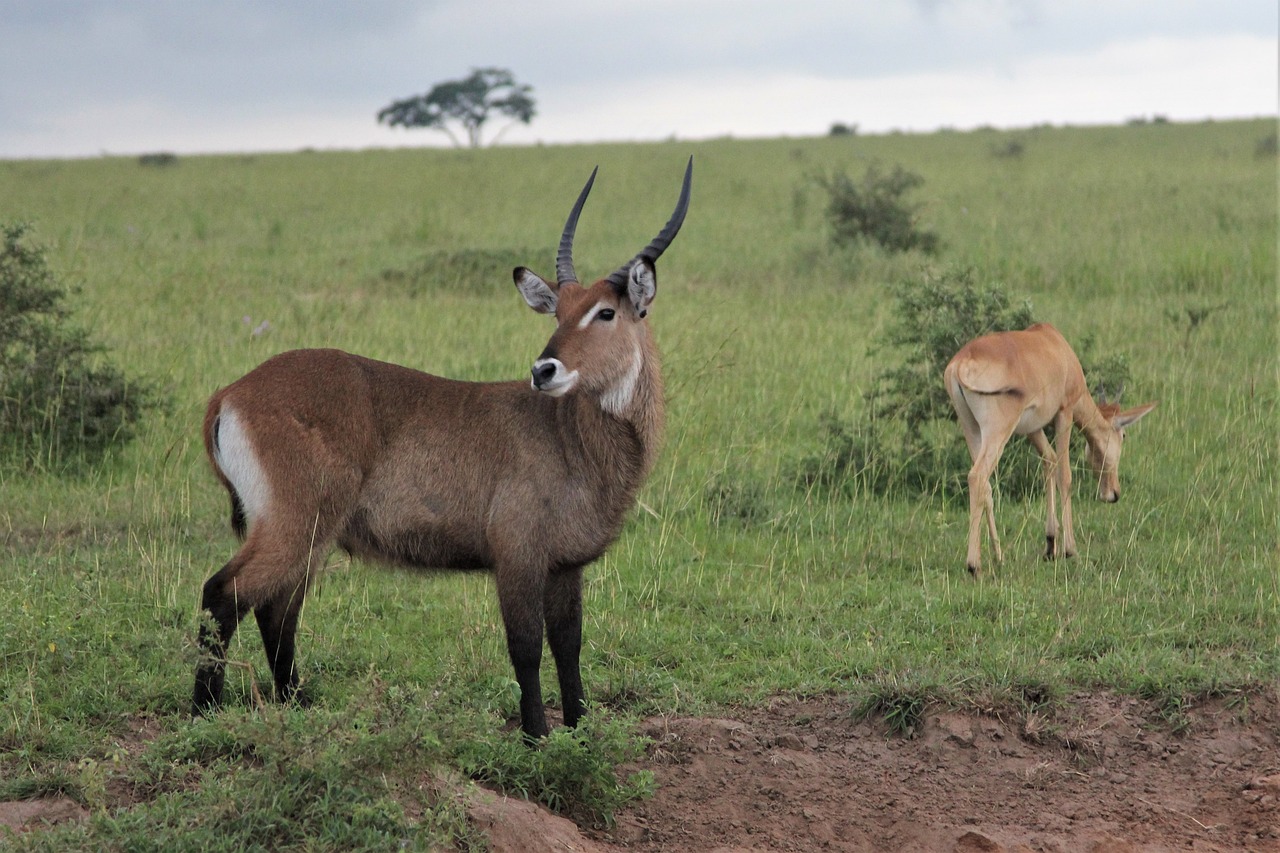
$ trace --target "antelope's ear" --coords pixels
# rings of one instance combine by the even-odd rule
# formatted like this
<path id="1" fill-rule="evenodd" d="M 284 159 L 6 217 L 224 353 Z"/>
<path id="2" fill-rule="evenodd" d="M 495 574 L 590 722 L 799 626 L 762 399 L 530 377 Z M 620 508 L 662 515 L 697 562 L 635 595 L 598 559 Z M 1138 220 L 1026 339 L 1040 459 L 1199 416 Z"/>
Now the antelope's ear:
<path id="1" fill-rule="evenodd" d="M 647 314 L 650 306 L 656 294 L 656 270 L 652 262 L 644 258 L 640 258 L 633 264 L 628 273 L 627 290 L 627 295 L 640 318 L 644 318 Z"/>
<path id="2" fill-rule="evenodd" d="M 555 314 L 558 302 L 558 289 L 525 267 L 517 267 L 512 271 L 515 284 L 528 305 L 538 313 L 547 314 Z"/>
<path id="3" fill-rule="evenodd" d="M 1119 412 L 1110 419 L 1116 428 L 1125 428 L 1135 423 L 1156 407 L 1156 401 L 1124 411 Z"/>

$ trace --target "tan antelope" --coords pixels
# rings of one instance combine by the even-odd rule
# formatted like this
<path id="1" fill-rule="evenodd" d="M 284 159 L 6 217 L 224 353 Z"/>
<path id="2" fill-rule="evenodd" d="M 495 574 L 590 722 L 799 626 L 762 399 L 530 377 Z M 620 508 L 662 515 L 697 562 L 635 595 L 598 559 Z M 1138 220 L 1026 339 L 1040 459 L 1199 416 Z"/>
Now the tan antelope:
<path id="1" fill-rule="evenodd" d="M 335 544 L 354 555 L 414 568 L 485 569 L 494 572 L 509 654 L 521 692 L 521 727 L 529 738 L 548 733 L 539 680 L 544 631 L 557 668 L 565 725 L 574 726 L 584 711 L 580 669 L 583 570 L 614 542 L 658 451 L 665 420 L 659 358 L 646 317 L 656 294 L 655 263 L 678 233 L 688 208 L 693 158 L 689 160 L 675 211 L 661 232 L 633 260 L 589 287 L 580 285 L 571 256 L 577 221 L 597 173 L 593 171 L 567 219 L 559 246 L 554 284 L 521 267 L 514 269 L 514 283 L 531 309 L 555 317 L 557 327 L 532 367 L 532 380 L 487 383 L 455 381 L 332 349 L 297 350 L 277 355 L 211 397 L 204 423 L 204 441 L 216 475 L 230 493 L 233 527 L 244 544 L 203 587 L 202 659 L 195 676 L 194 711 L 199 714 L 221 704 L 227 644 L 245 614 L 254 611 L 280 700 L 289 700 L 299 691 L 293 655 L 300 608 L 314 573 Z"/>
<path id="2" fill-rule="evenodd" d="M 964 345 L 945 368 L 945 383 L 974 463 L 968 475 L 970 509 L 967 566 L 976 577 L 980 572 L 980 535 L 984 515 L 997 562 L 1003 558 L 996 528 L 990 478 L 1013 434 L 1026 435 L 1043 460 L 1047 492 L 1046 559 L 1077 554 L 1072 521 L 1069 446 L 1072 423 L 1080 427 L 1086 438 L 1088 463 L 1098 477 L 1098 497 L 1112 504 L 1119 499 L 1118 465 L 1126 429 L 1154 408 L 1154 402 L 1123 411 L 1114 403 L 1096 404 L 1089 394 L 1079 360 L 1063 336 L 1052 325 L 1040 323 L 1021 331 L 999 332 L 980 337 Z M 1062 493 L 1062 536 L 1059 542 L 1054 486 Z M 1043 429 L 1053 423 L 1056 448 L 1050 446 Z"/>

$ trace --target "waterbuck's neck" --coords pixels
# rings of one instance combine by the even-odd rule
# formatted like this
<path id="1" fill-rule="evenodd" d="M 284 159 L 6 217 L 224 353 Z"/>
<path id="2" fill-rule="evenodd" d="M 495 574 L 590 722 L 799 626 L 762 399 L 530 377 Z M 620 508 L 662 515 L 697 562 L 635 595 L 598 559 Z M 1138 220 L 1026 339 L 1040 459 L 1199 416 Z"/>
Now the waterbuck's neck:
<path id="1" fill-rule="evenodd" d="M 581 473 L 600 478 L 602 487 L 609 487 L 627 507 L 653 467 L 661 446 L 665 421 L 665 412 L 660 361 L 656 350 L 650 343 L 643 348 L 639 371 L 625 400 L 611 400 L 605 405 L 603 398 L 585 394 L 573 395 L 560 402 L 561 417 L 571 420 L 562 436 L 573 435 L 574 452 L 581 454 L 584 469 Z"/>

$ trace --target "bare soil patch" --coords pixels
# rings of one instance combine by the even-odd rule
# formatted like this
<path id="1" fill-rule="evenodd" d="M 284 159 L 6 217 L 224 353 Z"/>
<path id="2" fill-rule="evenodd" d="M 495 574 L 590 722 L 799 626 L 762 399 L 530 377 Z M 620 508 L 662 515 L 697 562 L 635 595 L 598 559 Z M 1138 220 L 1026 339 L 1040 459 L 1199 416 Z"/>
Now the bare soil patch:
<path id="1" fill-rule="evenodd" d="M 848 851 L 1132 853 L 1136 851 L 1280 851 L 1280 701 L 1275 692 L 1202 703 L 1172 725 L 1147 702 L 1108 694 L 1075 697 L 1050 718 L 932 710 L 913 739 L 891 735 L 876 721 L 854 721 L 849 704 L 837 698 L 780 700 L 721 719 L 677 717 L 648 719 L 644 730 L 655 741 L 645 765 L 655 772 L 659 787 L 655 797 L 620 815 L 614 829 L 565 838 L 563 822 L 543 835 L 542 821 L 563 819 L 510 812 L 495 818 L 492 800 L 485 819 L 503 824 L 503 836 L 492 835 L 495 851 L 572 850 L 588 853 L 679 851 L 714 853 L 762 853 L 766 851 Z"/>

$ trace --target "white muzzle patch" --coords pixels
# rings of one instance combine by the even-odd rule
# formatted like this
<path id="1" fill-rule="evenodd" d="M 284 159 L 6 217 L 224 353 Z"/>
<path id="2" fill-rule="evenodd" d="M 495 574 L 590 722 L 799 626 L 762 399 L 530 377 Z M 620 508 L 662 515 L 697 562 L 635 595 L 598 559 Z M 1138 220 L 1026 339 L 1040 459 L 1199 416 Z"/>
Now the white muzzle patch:
<path id="1" fill-rule="evenodd" d="M 579 378 L 578 371 L 567 371 L 562 362 L 554 358 L 540 359 L 533 364 L 533 376 L 531 380 L 531 387 L 535 390 L 556 397 L 562 396 L 574 388 Z"/>

